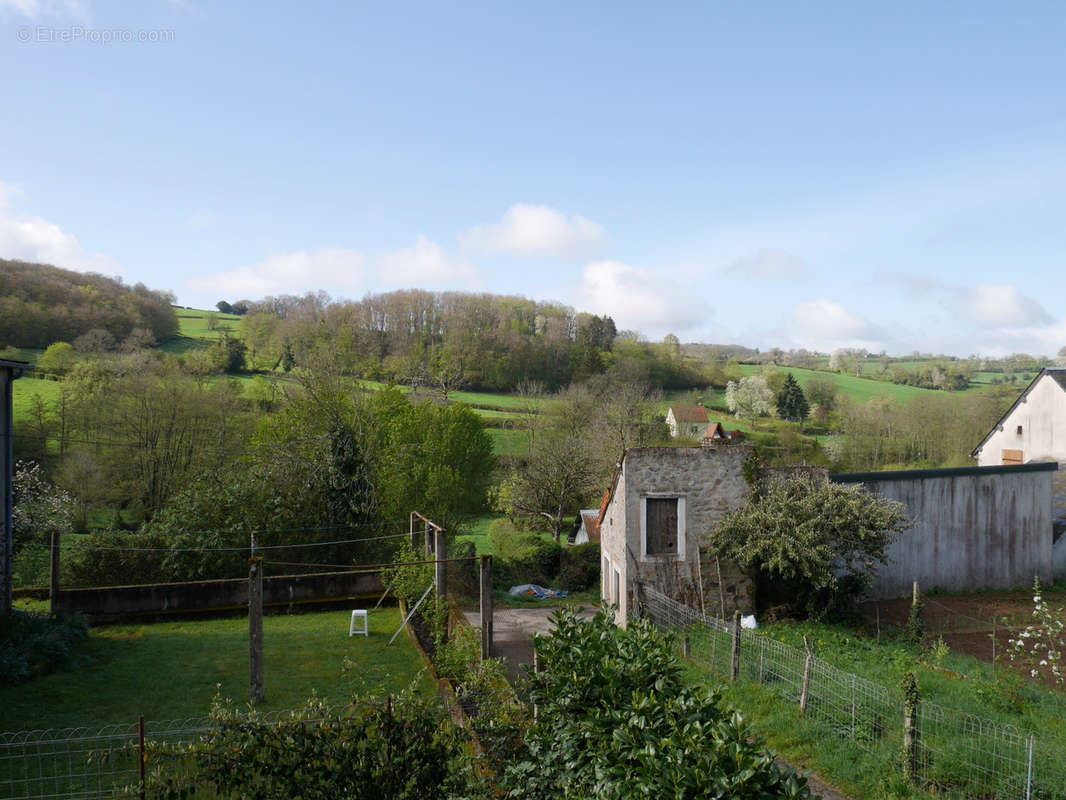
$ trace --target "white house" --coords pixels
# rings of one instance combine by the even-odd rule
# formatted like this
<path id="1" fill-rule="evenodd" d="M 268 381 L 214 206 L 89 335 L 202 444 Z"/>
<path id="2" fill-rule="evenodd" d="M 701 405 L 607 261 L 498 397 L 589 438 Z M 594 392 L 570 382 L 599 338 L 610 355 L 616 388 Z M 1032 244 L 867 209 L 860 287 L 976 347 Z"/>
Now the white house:
<path id="1" fill-rule="evenodd" d="M 698 439 L 702 439 L 707 432 L 710 421 L 705 407 L 701 405 L 695 406 L 670 406 L 666 416 L 667 425 L 673 438 L 683 437 Z"/>
<path id="2" fill-rule="evenodd" d="M 1054 579 L 1066 579 L 1066 536 L 1062 535 L 1066 528 L 1066 368 L 1045 368 L 1035 378 L 971 454 L 981 466 L 1020 464 L 1035 462 L 1057 462 L 1060 466 L 1053 479 Z"/>
<path id="3" fill-rule="evenodd" d="M 1066 368 L 1044 368 L 970 455 L 978 460 L 978 466 L 988 466 L 1026 463 L 1034 461 L 1053 461 L 1066 464 Z"/>

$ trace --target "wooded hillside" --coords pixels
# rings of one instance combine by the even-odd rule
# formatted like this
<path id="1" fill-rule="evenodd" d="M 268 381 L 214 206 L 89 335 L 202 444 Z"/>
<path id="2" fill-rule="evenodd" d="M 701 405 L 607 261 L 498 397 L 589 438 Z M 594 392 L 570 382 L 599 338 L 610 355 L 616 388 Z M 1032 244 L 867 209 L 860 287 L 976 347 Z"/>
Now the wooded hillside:
<path id="1" fill-rule="evenodd" d="M 81 273 L 52 266 L 21 261 L 0 259 L 0 347 L 44 348 L 57 341 L 72 342 L 79 337 L 92 334 L 95 341 L 114 346 L 126 340 L 135 329 L 146 331 L 159 343 L 177 334 L 178 323 L 169 294 L 152 290 L 140 283 L 128 287 L 119 280 L 92 273 Z"/>

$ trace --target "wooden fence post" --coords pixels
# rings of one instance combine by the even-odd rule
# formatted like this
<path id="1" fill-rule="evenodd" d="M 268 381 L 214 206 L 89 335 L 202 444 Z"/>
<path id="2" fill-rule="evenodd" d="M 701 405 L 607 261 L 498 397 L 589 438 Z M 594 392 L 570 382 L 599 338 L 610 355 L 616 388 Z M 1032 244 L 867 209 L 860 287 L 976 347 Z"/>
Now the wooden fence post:
<path id="1" fill-rule="evenodd" d="M 441 527 L 434 526 L 433 531 L 434 542 L 435 576 L 436 593 L 439 598 L 444 598 L 446 595 L 446 548 L 444 531 Z"/>
<path id="2" fill-rule="evenodd" d="M 739 677 L 741 642 L 741 614 L 739 610 L 734 613 L 734 621 L 732 635 L 731 659 L 730 670 L 730 679 L 734 681 Z"/>
<path id="3" fill-rule="evenodd" d="M 265 701 L 265 689 L 263 655 L 263 571 L 262 558 L 258 554 L 257 538 L 253 534 L 251 542 L 252 557 L 249 562 L 248 606 L 249 612 L 249 655 L 250 677 L 250 703 L 255 704 Z"/>
<path id="4" fill-rule="evenodd" d="M 686 659 L 691 658 L 691 642 L 689 634 L 685 634 L 683 638 L 683 655 Z"/>
<path id="5" fill-rule="evenodd" d="M 493 657 L 493 607 L 492 584 L 492 555 L 481 555 L 480 560 L 480 604 L 481 626 L 481 660 L 486 660 Z"/>
<path id="6" fill-rule="evenodd" d="M 903 738 L 903 773 L 905 781 L 916 785 L 918 777 L 918 735 L 917 720 L 920 702 L 920 698 L 916 677 L 913 672 L 908 672 L 903 679 L 904 705 Z"/>
<path id="7" fill-rule="evenodd" d="M 799 703 L 799 710 L 800 716 L 804 716 L 808 707 L 809 699 L 811 678 L 813 666 L 813 653 L 806 635 L 803 639 L 806 652 L 800 698 Z"/>
<path id="8" fill-rule="evenodd" d="M 59 606 L 60 574 L 60 564 L 61 532 L 56 530 L 51 533 L 50 552 L 51 559 L 50 564 L 50 591 L 49 595 L 50 603 L 50 613 L 55 614 Z"/>

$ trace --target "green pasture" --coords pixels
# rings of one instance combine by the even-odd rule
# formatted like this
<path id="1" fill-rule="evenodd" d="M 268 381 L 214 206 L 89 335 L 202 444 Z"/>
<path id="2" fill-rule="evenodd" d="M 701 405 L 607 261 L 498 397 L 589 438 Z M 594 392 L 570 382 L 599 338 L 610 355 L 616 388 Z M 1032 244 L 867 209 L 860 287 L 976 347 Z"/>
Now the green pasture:
<path id="1" fill-rule="evenodd" d="M 13 382 L 13 416 L 15 420 L 23 420 L 30 417 L 34 403 L 34 398 L 38 396 L 46 403 L 52 403 L 59 399 L 62 384 L 57 381 L 37 379 L 29 377 L 29 374 Z"/>
<path id="2" fill-rule="evenodd" d="M 522 456 L 528 452 L 528 435 L 526 431 L 521 429 L 508 429 L 488 427 L 486 430 L 493 440 L 493 452 L 499 456 Z"/>
<path id="3" fill-rule="evenodd" d="M 943 393 L 937 391 L 847 375 L 792 367 L 774 367 L 776 371 L 784 373 L 791 372 L 802 387 L 806 388 L 807 382 L 816 377 L 830 380 L 836 385 L 839 393 L 847 396 L 859 403 L 864 403 L 874 398 L 883 396 L 897 403 L 903 404 L 917 397 Z M 762 368 L 756 365 L 740 365 L 746 375 L 756 374 Z"/>
<path id="4" fill-rule="evenodd" d="M 132 723 L 141 714 L 152 720 L 168 720 L 207 715 L 216 692 L 242 706 L 248 699 L 248 619 L 240 618 L 112 626 L 93 629 L 77 665 L 17 686 L 0 688 L 0 730 L 85 726 L 92 728 L 111 723 Z M 264 644 L 266 703 L 256 708 L 272 710 L 294 708 L 315 693 L 331 704 L 343 704 L 356 692 L 396 693 L 412 683 L 429 695 L 435 690 L 406 632 L 389 647 L 387 643 L 402 621 L 397 608 L 382 608 L 369 613 L 370 637 L 348 637 L 350 610 L 285 616 L 267 616 L 264 620 Z M 343 669 L 346 658 L 351 663 L 347 672 Z"/>

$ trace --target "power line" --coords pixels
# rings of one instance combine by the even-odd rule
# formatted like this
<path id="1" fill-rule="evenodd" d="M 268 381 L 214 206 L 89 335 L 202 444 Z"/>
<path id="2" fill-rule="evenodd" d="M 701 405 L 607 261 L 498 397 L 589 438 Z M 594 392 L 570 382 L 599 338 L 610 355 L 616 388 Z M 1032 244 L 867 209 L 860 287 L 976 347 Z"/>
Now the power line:
<path id="1" fill-rule="evenodd" d="M 139 547 L 96 545 L 79 541 L 69 543 L 73 549 L 108 551 L 121 552 L 154 552 L 169 553 L 192 552 L 198 553 L 207 552 L 246 552 L 250 550 L 250 546 L 223 547 L 197 547 L 185 548 L 163 547 Z M 288 544 L 278 545 L 257 545 L 257 550 L 282 550 L 304 548 L 325 547 L 374 541 L 378 541 L 408 537 L 409 533 L 398 534 L 323 542 Z"/>

